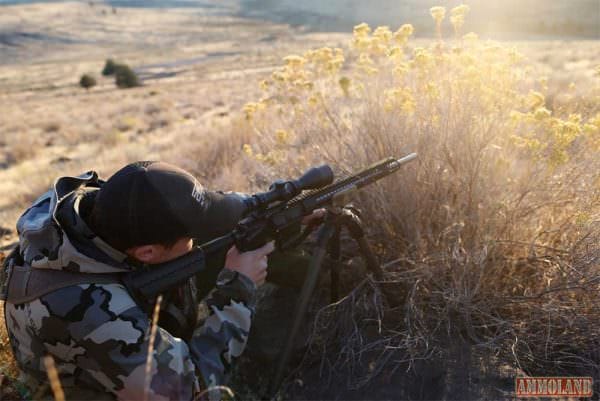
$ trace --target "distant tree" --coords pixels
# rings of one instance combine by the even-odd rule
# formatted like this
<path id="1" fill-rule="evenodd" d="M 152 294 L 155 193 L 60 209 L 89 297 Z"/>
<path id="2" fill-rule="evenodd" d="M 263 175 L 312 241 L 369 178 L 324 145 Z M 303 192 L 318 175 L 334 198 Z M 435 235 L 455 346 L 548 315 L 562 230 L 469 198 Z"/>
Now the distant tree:
<path id="1" fill-rule="evenodd" d="M 102 71 L 102 75 L 105 76 L 109 76 L 115 74 L 117 64 L 111 59 L 107 59 L 105 63 L 105 65 Z"/>
<path id="2" fill-rule="evenodd" d="M 137 76 L 133 70 L 129 66 L 125 64 L 117 64 L 115 72 L 115 79 L 116 85 L 120 88 L 129 88 L 136 87 L 141 85 Z"/>
<path id="3" fill-rule="evenodd" d="M 79 83 L 79 85 L 87 90 L 97 84 L 96 80 L 93 76 L 88 74 L 85 74 L 81 76 Z"/>

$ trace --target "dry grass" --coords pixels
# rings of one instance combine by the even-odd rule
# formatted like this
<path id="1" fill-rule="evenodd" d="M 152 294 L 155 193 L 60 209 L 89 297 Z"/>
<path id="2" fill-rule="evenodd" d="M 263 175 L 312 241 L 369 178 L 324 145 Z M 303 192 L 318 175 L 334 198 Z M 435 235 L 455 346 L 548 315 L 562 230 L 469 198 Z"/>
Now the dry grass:
<path id="1" fill-rule="evenodd" d="M 52 356 L 48 355 L 43 358 L 43 361 L 50 385 L 55 401 L 65 401 L 65 397 L 61 382 L 59 376 L 54 360 Z"/>
<path id="2" fill-rule="evenodd" d="M 262 100 L 246 105 L 247 126 L 239 135 L 249 136 L 245 169 L 268 181 L 270 174 L 297 175 L 303 168 L 325 158 L 340 171 L 351 171 L 387 156 L 417 151 L 419 160 L 394 177 L 359 196 L 374 239 L 384 244 L 381 258 L 398 261 L 389 265 L 385 282 L 364 281 L 342 302 L 325 307 L 317 314 L 314 333 L 309 342 L 311 353 L 300 368 L 299 377 L 315 380 L 314 369 L 319 368 L 320 392 L 308 393 L 315 398 L 333 396 L 330 388 L 372 392 L 402 369 L 419 373 L 452 360 L 460 361 L 439 374 L 443 383 L 436 398 L 452 395 L 498 398 L 501 394 L 483 392 L 485 385 L 474 390 L 473 377 L 480 383 L 507 370 L 512 374 L 553 375 L 584 375 L 600 378 L 598 346 L 600 271 L 600 131 L 599 84 L 592 68 L 585 69 L 586 87 L 556 96 L 547 96 L 549 83 L 518 52 L 497 44 L 468 39 L 435 43 L 421 49 L 406 46 L 407 37 L 380 29 L 369 35 L 367 26 L 356 27 L 353 45 L 347 50 L 322 49 L 294 56 L 266 82 Z M 410 382 L 396 382 L 397 398 L 415 397 Z M 307 392 L 296 389 L 294 396 L 306 396 Z"/>
<path id="3" fill-rule="evenodd" d="M 48 187 L 57 176 L 95 169 L 106 177 L 128 161 L 140 159 L 162 159 L 190 167 L 204 154 L 198 144 L 207 142 L 226 126 L 248 96 L 259 94 L 255 84 L 265 72 L 271 71 L 288 49 L 329 40 L 323 35 L 308 36 L 305 42 L 291 37 L 288 26 L 262 24 L 224 16 L 216 23 L 217 18 L 195 13 L 192 18 L 184 9 L 166 12 L 158 10 L 122 10 L 116 15 L 102 13 L 102 6 L 91 9 L 82 3 L 56 3 L 25 6 L 3 7 L 0 23 L 8 31 L 38 31 L 49 37 L 58 30 L 72 41 L 68 46 L 45 39 L 32 43 L 25 41 L 18 47 L 2 46 L 3 62 L 0 66 L 0 105 L 4 111 L 0 115 L 0 188 L 4 195 L 0 201 L 0 221 L 7 226 L 13 226 L 23 207 Z M 127 62 L 144 76 L 145 87 L 127 90 L 116 90 L 113 79 L 99 76 L 107 56 Z M 78 87 L 80 73 L 94 71 L 99 81 L 98 86 L 87 92 Z M 132 40 L 122 44 L 125 37 L 151 37 L 156 43 Z M 202 153 L 186 152 L 190 147 Z M 81 23 L 94 28 L 83 30 Z M 152 36 L 155 31 L 161 31 L 161 36 Z M 268 42 L 261 41 L 265 36 L 270 38 Z M 60 20 L 51 17 L 60 14 Z"/>

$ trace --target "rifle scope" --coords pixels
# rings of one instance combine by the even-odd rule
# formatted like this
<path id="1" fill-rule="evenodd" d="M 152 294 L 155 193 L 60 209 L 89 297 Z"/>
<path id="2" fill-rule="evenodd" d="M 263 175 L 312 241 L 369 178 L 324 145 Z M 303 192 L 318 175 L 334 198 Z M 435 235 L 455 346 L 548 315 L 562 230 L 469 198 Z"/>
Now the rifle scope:
<path id="1" fill-rule="evenodd" d="M 296 180 L 285 181 L 281 180 L 275 181 L 270 187 L 268 191 L 255 194 L 248 198 L 244 199 L 246 209 L 245 213 L 269 206 L 272 202 L 279 201 L 284 202 L 289 200 L 300 194 L 303 190 L 318 189 L 332 183 L 334 179 L 334 175 L 330 166 L 325 164 L 317 167 L 314 167 L 305 172 L 301 177 Z"/>

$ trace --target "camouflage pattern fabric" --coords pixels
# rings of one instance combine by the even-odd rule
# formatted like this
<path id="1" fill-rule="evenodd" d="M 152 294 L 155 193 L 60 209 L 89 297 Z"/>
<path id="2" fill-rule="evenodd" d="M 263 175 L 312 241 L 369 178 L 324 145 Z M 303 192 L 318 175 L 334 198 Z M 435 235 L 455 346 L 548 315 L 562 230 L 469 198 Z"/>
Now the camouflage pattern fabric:
<path id="1" fill-rule="evenodd" d="M 185 341 L 158 327 L 153 349 L 148 392 L 144 394 L 151 323 L 147 312 L 137 305 L 122 284 L 82 284 L 61 288 L 32 301 L 20 304 L 5 303 L 5 318 L 14 355 L 22 371 L 23 380 L 30 385 L 33 394 L 40 398 L 44 396 L 39 390 L 46 388 L 47 378 L 43 363 L 43 356 L 50 355 L 54 358 L 67 399 L 174 400 L 190 400 L 203 388 L 225 384 L 231 366 L 244 350 L 250 328 L 256 289 L 252 281 L 244 276 L 225 269 L 218 276 L 216 287 L 203 302 L 208 314 L 197 322 L 190 338 Z M 93 172 L 79 177 L 69 177 L 58 180 L 53 189 L 41 197 L 21 217 L 17 225 L 20 237 L 21 255 L 26 265 L 38 269 L 53 269 L 101 274 L 130 271 L 124 255 L 109 246 L 91 232 L 79 214 L 79 201 L 102 183 Z"/>

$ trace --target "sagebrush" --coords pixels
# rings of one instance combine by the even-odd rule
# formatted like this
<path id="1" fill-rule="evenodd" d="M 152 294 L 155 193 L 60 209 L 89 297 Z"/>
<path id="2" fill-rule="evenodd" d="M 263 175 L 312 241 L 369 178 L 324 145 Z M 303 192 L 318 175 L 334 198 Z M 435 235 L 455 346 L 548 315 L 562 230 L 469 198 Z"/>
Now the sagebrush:
<path id="1" fill-rule="evenodd" d="M 547 78 L 534 76 L 534 70 L 516 50 L 460 32 L 468 7 L 460 6 L 450 12 L 455 37 L 444 40 L 440 34 L 446 11 L 443 7 L 431 8 L 439 39 L 427 47 L 411 47 L 412 26 L 407 23 L 395 31 L 383 26 L 372 31 L 367 24 L 357 25 L 348 48 L 322 48 L 284 58 L 285 65 L 260 83 L 265 97 L 244 107 L 245 119 L 234 136 L 245 139 L 243 160 L 237 162 L 260 183 L 267 183 L 270 176 L 296 176 L 310 165 L 326 161 L 342 172 L 354 171 L 384 157 L 418 152 L 418 161 L 355 200 L 365 212 L 373 240 L 380 245 L 380 257 L 387 262 L 387 279 L 380 283 L 362 283 L 349 297 L 318 312 L 303 373 L 315 372 L 311 361 L 320 363 L 320 375 L 342 382 L 352 391 L 391 377 L 398 368 L 411 370 L 422 360 L 454 360 L 458 348 L 467 392 L 459 393 L 466 397 L 477 373 L 511 369 L 512 374 L 599 376 L 600 283 L 600 109 L 598 85 L 589 89 L 587 101 L 568 94 L 555 102 L 546 100 Z M 456 388 L 446 384 L 446 391 L 456 395 Z"/>

